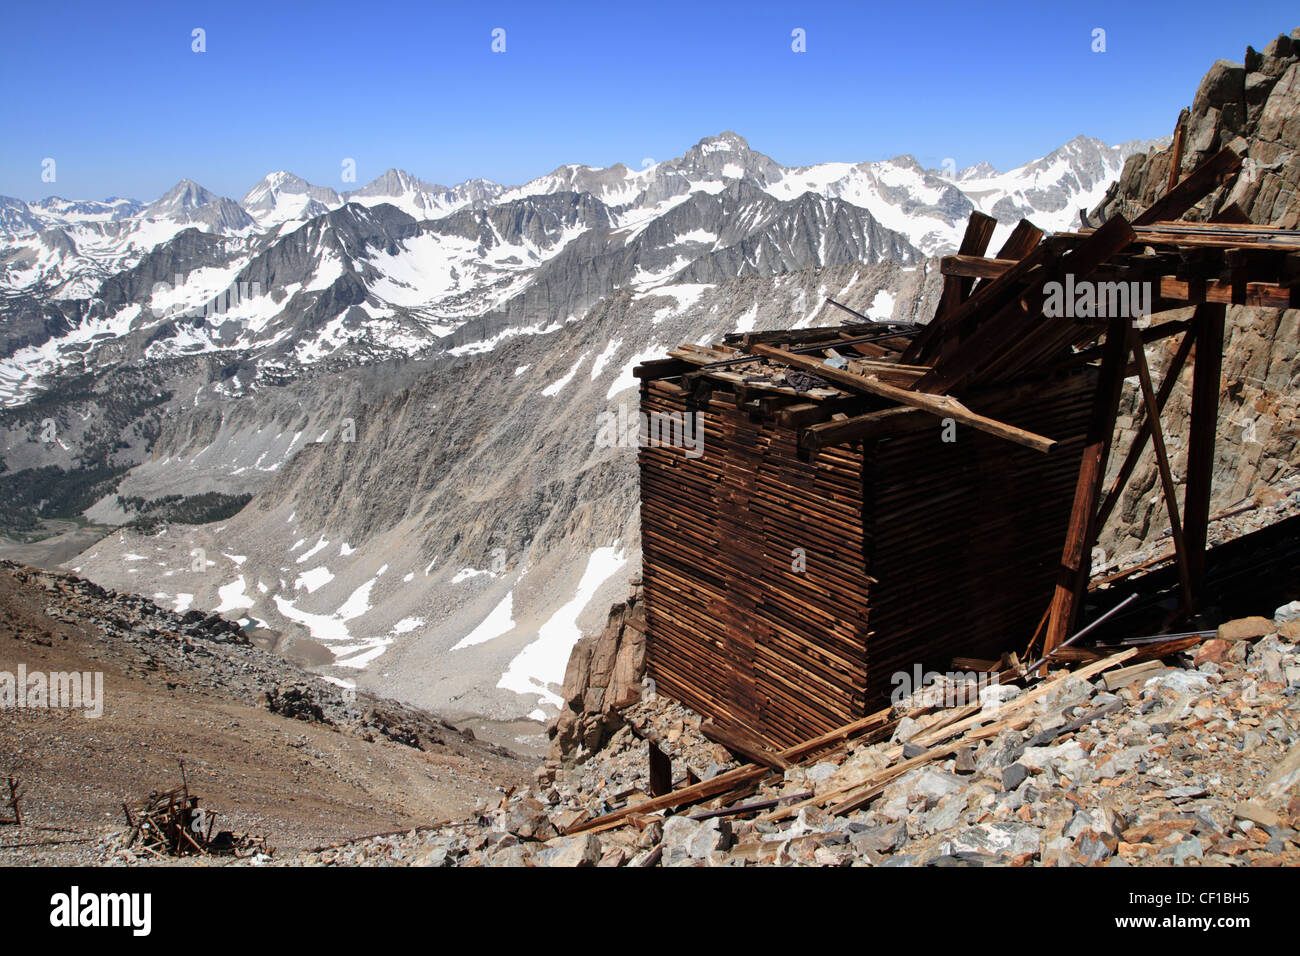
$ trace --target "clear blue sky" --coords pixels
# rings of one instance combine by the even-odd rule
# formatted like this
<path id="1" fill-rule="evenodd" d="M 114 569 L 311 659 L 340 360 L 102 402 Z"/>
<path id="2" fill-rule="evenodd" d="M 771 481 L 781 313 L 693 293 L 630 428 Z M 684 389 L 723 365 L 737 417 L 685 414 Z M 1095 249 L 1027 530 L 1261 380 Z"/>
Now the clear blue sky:
<path id="1" fill-rule="evenodd" d="M 394 165 L 445 185 L 479 176 L 514 185 L 569 162 L 605 165 L 675 157 L 703 137 L 730 128 L 782 164 L 879 159 L 907 152 L 933 168 L 952 156 L 960 168 L 985 159 L 1004 169 L 1041 155 L 1081 132 L 1112 142 L 1167 134 L 1214 58 L 1241 59 L 1246 48 L 1300 25 L 1300 6 L 1270 0 L 1161 2 L 898 2 L 894 3 L 700 2 L 553 4 L 394 2 L 66 2 L 39 0 L 5 4 L 0 72 L 0 194 L 30 199 L 46 196 L 154 198 L 184 176 L 237 199 L 265 173 L 283 168 L 339 190 L 342 158 L 356 159 L 358 186 Z M 205 28 L 207 53 L 192 53 L 191 29 Z M 1091 30 L 1106 29 L 1107 52 L 1091 52 Z M 491 30 L 506 29 L 506 53 L 493 54 Z M 41 182 L 41 162 L 56 159 L 57 182 Z M 805 29 L 807 53 L 791 52 L 794 28 Z"/>

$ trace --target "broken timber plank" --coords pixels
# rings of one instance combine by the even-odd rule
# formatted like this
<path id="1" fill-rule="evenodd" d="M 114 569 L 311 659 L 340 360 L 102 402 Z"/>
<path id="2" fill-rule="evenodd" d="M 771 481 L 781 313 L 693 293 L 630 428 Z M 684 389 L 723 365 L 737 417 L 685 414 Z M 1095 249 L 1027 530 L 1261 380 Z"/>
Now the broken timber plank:
<path id="1" fill-rule="evenodd" d="M 783 771 L 793 766 L 789 761 L 765 747 L 760 741 L 738 728 L 730 727 L 721 727 L 711 720 L 705 720 L 701 726 L 701 734 L 752 763 L 763 765 L 773 770 Z"/>
<path id="2" fill-rule="evenodd" d="M 926 752 L 898 763 L 892 763 L 871 773 L 863 780 L 765 815 L 759 819 L 774 821 L 792 816 L 805 806 L 825 803 L 836 797 L 844 798 L 831 808 L 831 812 L 838 815 L 860 808 L 880 794 L 887 785 L 910 770 L 952 753 L 973 741 L 993 736 L 1020 720 L 1028 724 L 1031 718 L 1013 716 L 1069 678 L 1087 679 L 1139 655 L 1139 648 L 1131 648 L 1085 666 L 1076 671 L 1067 671 L 1041 683 L 998 708 L 995 716 L 978 708 L 976 713 L 968 713 L 972 708 L 961 708 L 948 719 L 921 732 L 912 740 L 928 748 Z M 902 754 L 901 746 L 888 753 L 891 760 L 897 760 Z M 956 735 L 956 740 L 943 745 L 943 743 Z"/>
<path id="3" fill-rule="evenodd" d="M 1132 221 L 1135 226 L 1147 225 L 1158 221 L 1176 219 L 1194 206 L 1225 179 L 1238 171 L 1242 164 L 1242 156 L 1229 146 L 1225 147 L 1190 173 L 1164 196 Z"/>
<path id="4" fill-rule="evenodd" d="M 759 779 L 770 771 L 767 767 L 750 763 L 683 789 L 565 828 L 565 836 L 590 830 L 604 830 L 620 825 L 632 814 L 645 814 L 698 802 L 727 792 L 746 783 Z M 844 725 L 780 752 L 778 756 L 790 761 L 795 761 L 890 722 L 892 706 Z"/>
<path id="5" fill-rule="evenodd" d="M 959 389 L 993 369 L 1004 368 L 1032 351 L 1027 346 L 1031 339 L 1058 341 L 1078 334 L 1079 326 L 1071 320 L 1044 317 L 1039 307 L 1044 286 L 1050 281 L 1072 276 L 1076 282 L 1087 279 L 1106 259 L 1132 242 L 1135 233 L 1123 217 L 1116 216 L 1090 235 L 1072 250 L 1033 275 L 1012 299 L 983 314 L 978 325 L 957 351 L 944 355 L 931 372 L 917 383 L 917 389 L 937 393 L 948 393 Z M 1032 257 L 1027 257 L 989 285 L 989 290 L 1009 279 Z M 980 297 L 978 291 L 967 304 L 975 303 Z M 1045 243 L 1040 250 L 1051 248 Z"/>
<path id="6" fill-rule="evenodd" d="M 846 442 L 858 441 L 921 430 L 936 423 L 934 415 L 925 410 L 911 406 L 898 406 L 836 421 L 829 421 L 815 424 L 803 430 L 800 440 L 802 446 L 813 450 Z"/>
<path id="7" fill-rule="evenodd" d="M 940 417 L 948 417 L 979 430 L 1046 453 L 1056 445 L 1056 441 L 981 415 L 968 408 L 955 398 L 914 391 L 885 383 L 874 377 L 858 375 L 831 367 L 821 360 L 792 353 L 758 343 L 750 348 L 754 352 L 815 374 L 834 383 L 894 400 L 902 404 L 922 409 Z"/>
<path id="8" fill-rule="evenodd" d="M 935 746 L 914 758 L 878 771 L 865 781 L 844 790 L 845 798 L 830 808 L 831 814 L 840 815 L 860 808 L 880 793 L 886 784 L 906 772 L 940 757 L 949 755 L 972 741 L 994 736 L 1018 720 L 1030 721 L 1028 717 L 1007 715 L 1015 714 L 1050 691 L 1059 683 L 1070 678 L 1087 680 L 1136 656 L 1139 651 L 1135 648 L 1111 656 L 1049 680 L 1007 703 L 1002 704 L 993 723 L 980 727 L 988 718 L 982 711 L 944 728 L 944 734 L 925 742 L 934 744 L 957 733 L 962 735 L 957 739 L 942 746 Z"/>

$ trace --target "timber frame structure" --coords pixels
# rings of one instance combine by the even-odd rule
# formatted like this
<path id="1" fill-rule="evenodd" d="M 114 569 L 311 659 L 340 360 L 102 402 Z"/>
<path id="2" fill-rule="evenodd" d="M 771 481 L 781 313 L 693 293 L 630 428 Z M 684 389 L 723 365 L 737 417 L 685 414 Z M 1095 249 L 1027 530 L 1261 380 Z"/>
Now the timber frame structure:
<path id="1" fill-rule="evenodd" d="M 1049 235 L 1022 219 L 993 258 L 986 255 L 996 221 L 973 213 L 957 254 L 942 259 L 943 291 L 935 316 L 927 326 L 875 322 L 859 314 L 842 326 L 731 335 L 709 347 L 686 345 L 638 367 L 643 412 L 667 422 L 699 413 L 705 448 L 693 457 L 665 442 L 641 443 L 642 525 L 649 672 L 659 686 L 738 738 L 786 747 L 874 711 L 891 674 L 913 662 L 949 661 L 955 655 L 1030 650 L 1050 658 L 1075 630 L 1088 584 L 1093 546 L 1150 441 L 1169 518 L 1183 604 L 1165 625 L 1196 612 L 1204 580 L 1226 305 L 1300 308 L 1300 233 L 1251 224 L 1231 205 L 1206 222 L 1178 221 L 1210 193 L 1239 174 L 1242 158 L 1224 147 L 1131 222 L 1119 216 L 1093 228 Z M 1160 414 L 1187 362 L 1193 365 L 1186 488 L 1179 506 Z M 1110 486 L 1105 487 L 1123 382 L 1136 375 L 1145 417 Z M 1088 287 L 1095 307 L 1067 318 L 1044 306 L 1053 294 Z M 1145 346 L 1180 335 L 1162 382 L 1153 381 Z M 1150 315 L 1115 305 L 1145 283 Z"/>

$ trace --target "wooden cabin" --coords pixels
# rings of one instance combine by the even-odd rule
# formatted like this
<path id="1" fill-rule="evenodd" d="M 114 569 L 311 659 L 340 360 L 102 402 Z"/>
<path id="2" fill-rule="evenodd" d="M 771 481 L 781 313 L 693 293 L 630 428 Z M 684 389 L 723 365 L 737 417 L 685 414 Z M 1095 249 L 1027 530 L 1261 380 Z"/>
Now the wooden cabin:
<path id="1" fill-rule="evenodd" d="M 1013 638 L 1023 651 L 1052 596 L 1097 375 L 1086 367 L 1037 392 L 1031 402 L 1010 393 L 968 406 L 1014 426 L 1058 439 L 1051 456 L 934 415 L 904 416 L 878 436 L 812 449 L 801 447 L 800 413 L 806 404 L 843 404 L 843 395 L 794 393 L 706 376 L 703 390 L 642 374 L 641 413 L 671 423 L 691 415 L 703 438 L 695 449 L 656 442 L 639 450 L 648 669 L 658 689 L 724 726 L 736 727 L 775 745 L 790 745 L 887 706 L 897 672 L 946 667 L 953 654 L 998 656 Z"/>

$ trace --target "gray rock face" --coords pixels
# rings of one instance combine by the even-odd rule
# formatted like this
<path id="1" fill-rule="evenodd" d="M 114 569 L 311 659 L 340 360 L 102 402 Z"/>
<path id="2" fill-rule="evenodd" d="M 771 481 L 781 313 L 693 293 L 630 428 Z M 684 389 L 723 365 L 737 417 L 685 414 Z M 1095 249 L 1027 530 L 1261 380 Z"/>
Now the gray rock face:
<path id="1" fill-rule="evenodd" d="M 1044 214 L 1072 212 L 1076 197 L 1088 194 L 1114 180 L 1116 171 L 1129 156 L 1145 151 L 1158 141 L 1131 141 L 1112 148 L 1092 138 L 1079 136 L 1040 159 L 1028 164 L 1023 171 L 1028 182 L 1026 188 L 1014 195 L 1005 197 L 994 206 L 994 213 L 1000 221 L 1013 223 L 1022 218 L 1039 219 Z"/>
<path id="2" fill-rule="evenodd" d="M 0 195 L 0 234 L 15 235 L 39 231 L 44 225 L 43 220 L 32 212 L 27 203 L 20 199 Z"/>
<path id="3" fill-rule="evenodd" d="M 1255 223 L 1293 229 L 1300 226 L 1300 60 L 1292 37 L 1278 37 L 1261 53 L 1248 47 L 1244 65 L 1219 60 L 1205 73 L 1190 109 L 1185 112 L 1187 139 L 1180 172 L 1183 176 L 1225 145 L 1235 142 L 1245 155 L 1242 173 L 1216 191 L 1184 218 L 1203 221 L 1234 203 Z M 1300 441 L 1293 424 L 1300 416 L 1295 380 L 1300 373 L 1300 312 L 1229 306 L 1227 314 L 1217 452 L 1214 464 L 1212 514 L 1240 502 L 1275 500 L 1274 486 L 1300 459 Z M 1109 556 L 1146 545 L 1168 527 L 1156 489 L 1159 474 L 1150 448 L 1099 541 Z M 1122 214 L 1130 217 L 1164 194 L 1172 151 L 1165 149 L 1134 154 L 1092 217 Z M 1179 484 L 1185 478 L 1187 455 L 1186 427 L 1190 414 L 1190 374 L 1184 374 L 1171 396 L 1164 415 L 1172 469 Z M 1138 389 L 1126 386 L 1117 447 L 1126 448 L 1140 415 Z M 1157 375 L 1167 366 L 1177 342 L 1174 338 L 1148 350 Z M 1112 456 L 1111 471 L 1117 471 L 1122 455 Z"/>
<path id="4" fill-rule="evenodd" d="M 369 205 L 378 202 L 392 203 L 419 220 L 436 218 L 463 207 L 480 207 L 494 201 L 503 191 L 503 187 L 482 179 L 471 180 L 451 188 L 425 182 L 403 170 L 390 169 L 362 188 L 344 193 L 343 198 L 348 202 L 357 201 Z"/>

